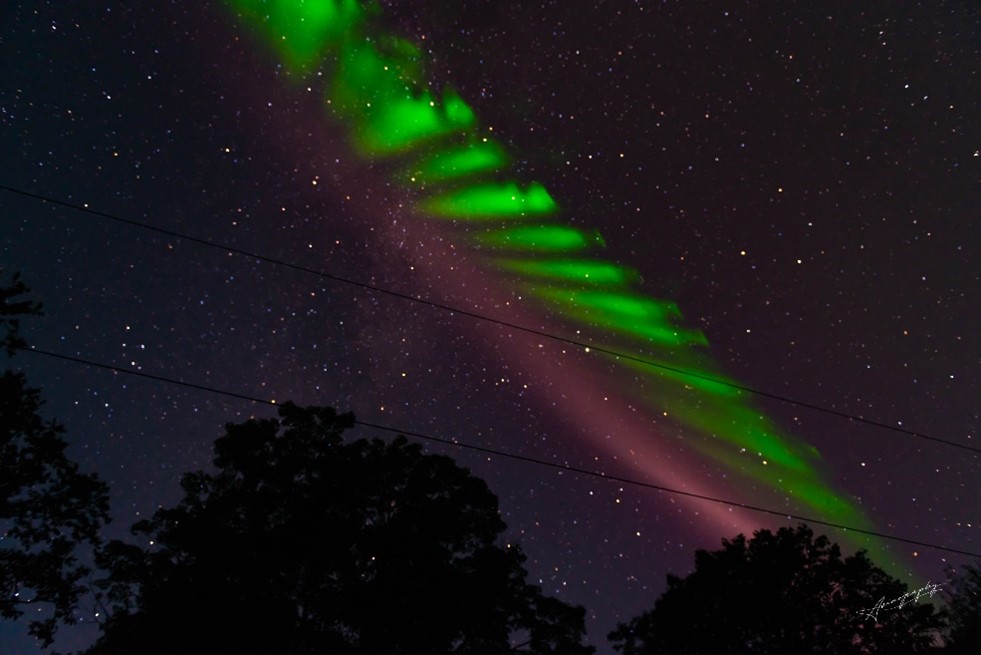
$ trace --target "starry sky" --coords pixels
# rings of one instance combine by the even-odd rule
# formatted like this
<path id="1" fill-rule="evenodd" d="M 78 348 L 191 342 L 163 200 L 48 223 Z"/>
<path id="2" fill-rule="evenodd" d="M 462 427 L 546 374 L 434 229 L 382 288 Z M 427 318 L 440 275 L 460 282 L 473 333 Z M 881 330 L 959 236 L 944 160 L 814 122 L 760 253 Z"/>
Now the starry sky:
<path id="1" fill-rule="evenodd" d="M 643 294 L 677 302 L 687 326 L 704 332 L 716 368 L 748 387 L 977 448 L 981 350 L 979 236 L 981 13 L 972 2 L 881 3 L 615 2 L 576 3 L 414 2 L 382 2 L 386 28 L 421 47 L 433 88 L 452 85 L 512 157 L 511 177 L 543 184 L 562 208 L 558 221 L 603 233 L 603 259 L 638 270 Z M 389 164 L 363 157 L 324 103 L 321 75 L 300 82 L 222 2 L 9 2 L 0 5 L 0 184 L 301 266 L 588 342 L 602 337 L 542 310 L 478 257 L 454 228 L 414 213 L 412 190 L 393 182 Z M 509 328 L 0 190 L 0 264 L 20 272 L 45 306 L 45 316 L 25 324 L 25 337 L 38 348 L 256 397 L 352 409 L 359 419 L 535 458 L 797 513 L 804 512 L 780 491 L 740 481 L 719 462 L 693 455 L 685 441 L 699 437 L 630 400 L 643 382 L 634 370 L 603 363 L 594 377 L 595 355 Z M 531 579 L 562 600 L 586 606 L 590 640 L 605 654 L 607 631 L 654 604 L 668 573 L 687 574 L 696 548 L 712 548 L 741 531 L 792 524 L 777 517 L 431 443 L 485 479 L 500 498 L 509 538 L 524 546 Z M 210 464 L 212 443 L 226 422 L 274 414 L 268 406 L 21 352 L 13 360 L 45 394 L 48 413 L 66 424 L 73 457 L 111 483 L 114 521 L 106 536 L 123 537 L 133 522 L 178 499 L 180 473 Z M 978 453 L 762 397 L 744 401 L 798 442 L 820 450 L 823 480 L 858 504 L 878 531 L 971 552 L 981 551 Z M 870 554 L 916 586 L 971 558 L 895 542 Z M 0 651 L 38 653 L 19 626 L 1 623 Z M 88 615 L 86 625 L 63 633 L 58 648 L 82 648 L 97 635 Z M 354 436 L 386 437 L 361 427 Z"/>

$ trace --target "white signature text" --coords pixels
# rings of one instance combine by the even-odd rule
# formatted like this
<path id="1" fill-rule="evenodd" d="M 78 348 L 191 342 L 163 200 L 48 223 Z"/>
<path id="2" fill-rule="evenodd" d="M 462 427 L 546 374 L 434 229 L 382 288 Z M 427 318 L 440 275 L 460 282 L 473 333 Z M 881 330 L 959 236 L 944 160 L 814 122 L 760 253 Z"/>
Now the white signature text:
<path id="1" fill-rule="evenodd" d="M 940 584 L 932 584 L 928 583 L 926 586 L 920 589 L 904 594 L 898 598 L 888 601 L 883 596 L 871 609 L 859 610 L 857 613 L 866 617 L 874 621 L 878 620 L 878 614 L 880 610 L 887 609 L 901 609 L 907 605 L 914 604 L 924 595 L 932 597 L 939 589 Z"/>

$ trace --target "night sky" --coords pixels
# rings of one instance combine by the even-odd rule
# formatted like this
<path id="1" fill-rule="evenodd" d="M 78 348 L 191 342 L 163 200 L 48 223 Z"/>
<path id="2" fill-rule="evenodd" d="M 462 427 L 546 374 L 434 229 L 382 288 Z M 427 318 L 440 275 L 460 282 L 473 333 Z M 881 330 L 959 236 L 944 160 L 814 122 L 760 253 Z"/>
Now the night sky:
<path id="1" fill-rule="evenodd" d="M 748 387 L 979 448 L 981 172 L 981 11 L 974 2 L 582 2 L 510 3 L 383 2 L 383 25 L 422 47 L 432 88 L 454 87 L 511 156 L 508 179 L 542 183 L 562 209 L 552 220 L 603 234 L 598 257 L 639 271 L 642 294 L 678 303 L 686 327 L 703 331 L 718 370 Z M 256 397 L 349 409 L 365 421 L 803 515 L 815 515 L 785 495 L 697 453 L 699 435 L 637 401 L 647 386 L 641 373 L 566 344 L 0 190 L 0 265 L 21 274 L 45 306 L 45 316 L 25 322 L 24 336 L 38 348 Z M 299 80 L 224 4 L 213 2 L 7 2 L 0 7 L 0 184 L 588 343 L 618 344 L 537 304 L 471 246 L 461 227 L 415 212 L 413 190 L 392 180 L 392 163 L 364 158 L 323 100 L 326 74 Z M 488 482 L 536 583 L 563 600 L 587 606 L 589 637 L 603 654 L 608 630 L 653 605 L 669 573 L 689 573 L 696 548 L 716 549 L 724 537 L 796 521 L 431 443 Z M 212 443 L 227 422 L 274 414 L 274 407 L 21 352 L 13 361 L 46 396 L 48 414 L 66 424 L 72 456 L 111 484 L 114 520 L 106 536 L 124 537 L 133 522 L 178 499 L 180 473 L 210 465 Z M 981 552 L 981 481 L 978 453 L 769 399 L 746 396 L 743 404 L 775 422 L 793 442 L 817 447 L 822 480 L 861 507 L 877 531 L 972 552 Z M 895 542 L 869 555 L 916 586 L 971 558 Z M 22 627 L 1 623 L 0 652 L 37 653 Z M 98 633 L 88 616 L 89 625 L 62 633 L 61 650 L 84 647 Z M 842 531 L 814 527 L 846 545 Z M 351 436 L 390 437 L 361 427 Z"/>

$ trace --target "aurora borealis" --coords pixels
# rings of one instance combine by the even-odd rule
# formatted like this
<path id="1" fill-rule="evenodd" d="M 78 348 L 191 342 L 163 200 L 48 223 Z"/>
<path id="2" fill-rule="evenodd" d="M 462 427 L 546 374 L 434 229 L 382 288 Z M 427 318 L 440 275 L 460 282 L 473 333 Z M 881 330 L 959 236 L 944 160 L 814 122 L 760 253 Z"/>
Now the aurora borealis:
<path id="1" fill-rule="evenodd" d="M 774 8 L 600 3 L 588 12 L 550 4 L 509 11 L 479 0 L 448 8 L 434 4 L 233 0 L 179 9 L 112 3 L 73 15 L 58 4 L 13 3 L 1 11 L 7 80 L 0 85 L 4 183 L 569 339 L 582 346 L 348 288 L 157 235 L 118 228 L 4 193 L 4 265 L 22 271 L 48 313 L 25 334 L 36 346 L 259 396 L 352 409 L 359 418 L 715 497 L 977 551 L 977 456 L 755 396 L 726 381 L 964 443 L 977 440 L 978 330 L 976 265 L 977 93 L 976 11 L 947 16 L 927 8 L 856 9 L 848 3 Z M 588 607 L 593 641 L 656 598 L 667 572 L 684 573 L 696 548 L 713 548 L 722 537 L 780 524 L 773 516 L 439 448 L 487 479 L 544 590 Z M 21 356 L 17 359 L 69 429 L 78 459 L 110 479 L 117 531 L 176 495 L 179 472 L 203 465 L 221 424 L 270 409 Z M 845 549 L 866 546 L 878 564 L 917 580 L 933 577 L 956 556 L 827 530 Z"/>
<path id="2" fill-rule="evenodd" d="M 416 45 L 381 31 L 368 17 L 379 13 L 379 7 L 364 8 L 342 0 L 314 3 L 289 0 L 230 2 L 252 20 L 268 45 L 276 46 L 301 83 L 308 82 L 302 72 L 327 67 L 325 104 L 345 120 L 355 149 L 365 158 L 394 159 L 408 172 L 415 197 L 415 211 L 422 219 L 445 218 L 454 225 L 473 224 L 466 240 L 477 246 L 486 231 L 533 227 L 541 230 L 562 228 L 560 207 L 542 184 L 534 180 L 524 185 L 508 179 L 507 154 L 481 129 L 474 111 L 451 87 L 441 90 L 437 103 L 425 80 L 426 61 Z M 721 376 L 695 347 L 709 345 L 702 332 L 682 327 L 682 316 L 674 302 L 645 297 L 635 290 L 630 270 L 594 258 L 568 259 L 558 246 L 552 255 L 525 255 L 504 238 L 489 257 L 475 247 L 471 256 L 513 274 L 507 282 L 542 302 L 542 309 L 588 329 L 585 340 L 634 357 L 632 369 L 644 377 L 644 392 L 627 391 L 653 415 L 659 410 L 679 422 L 694 450 L 721 463 L 730 474 L 776 488 L 796 501 L 806 515 L 862 529 L 872 528 L 855 503 L 826 484 L 816 466 L 817 450 L 782 434 L 769 420 L 752 410 L 743 393 L 709 377 Z M 663 475 L 654 461 L 635 458 L 633 465 L 655 481 Z M 636 363 L 640 358 L 660 359 L 671 371 Z M 644 440 L 656 451 L 661 436 L 653 428 Z M 575 377 L 584 380 L 593 377 L 586 363 L 576 368 Z M 555 334 L 569 334 L 559 320 L 549 326 Z M 618 455 L 623 444 L 600 444 Z M 698 487 L 687 479 L 693 474 L 680 472 L 687 488 Z M 578 395 L 589 385 L 576 381 Z M 732 498 L 732 486 L 723 495 Z"/>

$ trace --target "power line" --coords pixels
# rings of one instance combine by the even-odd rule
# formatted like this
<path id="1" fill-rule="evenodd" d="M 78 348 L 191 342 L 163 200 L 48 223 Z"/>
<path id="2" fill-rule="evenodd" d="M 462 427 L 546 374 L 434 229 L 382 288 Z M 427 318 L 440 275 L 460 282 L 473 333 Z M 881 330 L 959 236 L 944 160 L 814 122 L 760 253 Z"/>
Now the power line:
<path id="1" fill-rule="evenodd" d="M 0 183 L 0 189 L 29 198 L 67 208 L 108 220 L 183 240 L 327 279 L 458 314 L 477 320 L 484 321 L 552 340 L 692 378 L 710 382 L 773 400 L 918 438 L 981 454 L 980 448 L 858 416 L 823 406 L 683 369 L 542 331 L 444 304 L 284 261 L 245 250 L 129 219 L 65 201 L 13 187 Z"/>
<path id="2" fill-rule="evenodd" d="M 355 420 L 355 424 L 365 427 L 501 457 L 533 464 L 576 474 L 595 477 L 605 480 L 740 508 L 771 515 L 868 535 L 899 542 L 981 559 L 981 553 L 973 552 L 846 525 L 696 493 L 676 489 L 669 487 L 553 462 L 450 439 L 446 439 L 415 431 L 401 429 L 371 422 Z M 234 398 L 274 406 L 280 406 L 274 401 L 244 394 L 116 366 L 79 357 L 28 347 L 14 346 L 19 350 L 75 363 Z"/>

